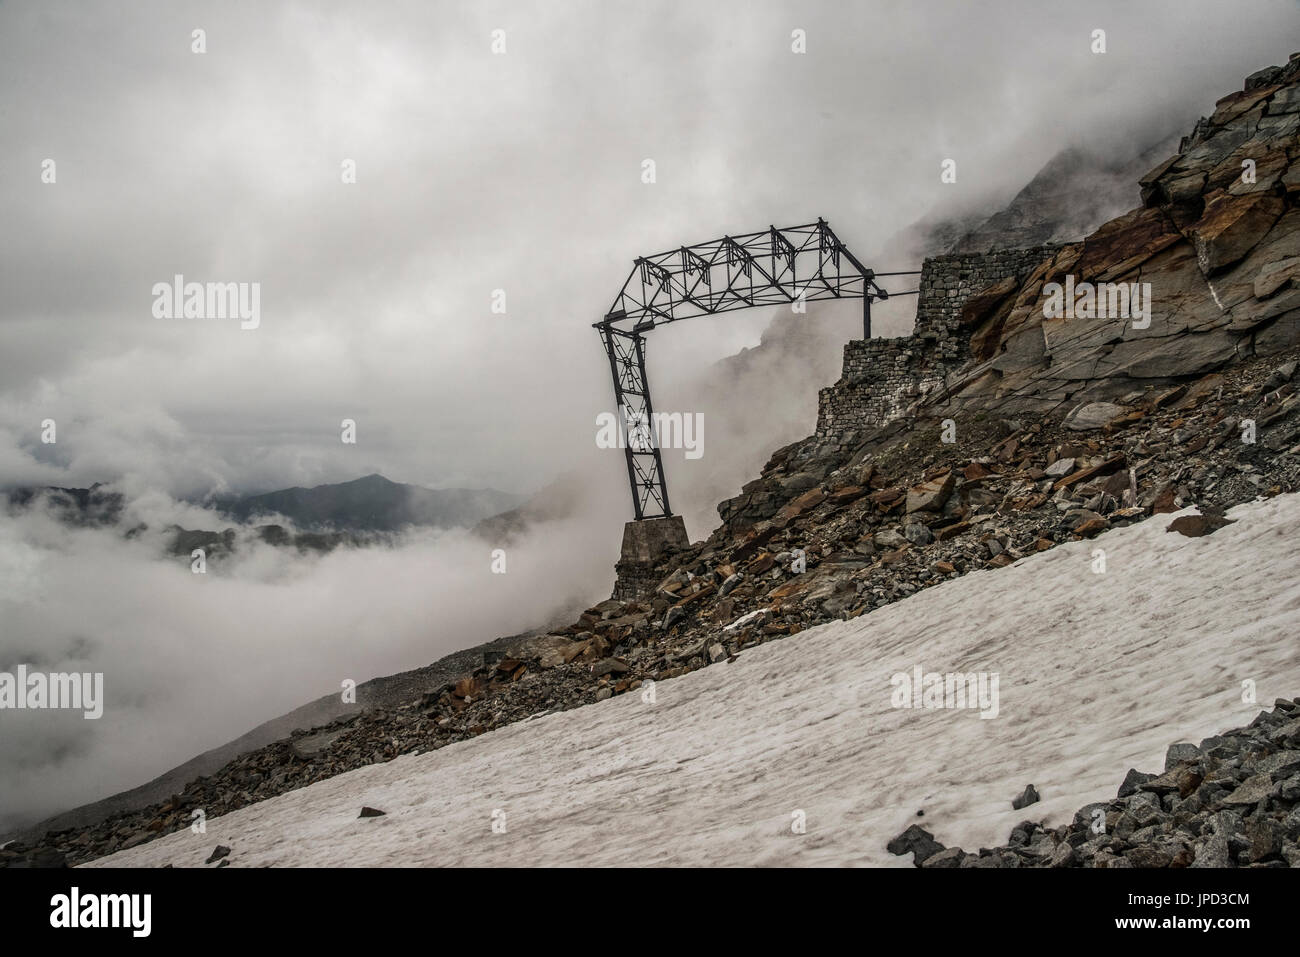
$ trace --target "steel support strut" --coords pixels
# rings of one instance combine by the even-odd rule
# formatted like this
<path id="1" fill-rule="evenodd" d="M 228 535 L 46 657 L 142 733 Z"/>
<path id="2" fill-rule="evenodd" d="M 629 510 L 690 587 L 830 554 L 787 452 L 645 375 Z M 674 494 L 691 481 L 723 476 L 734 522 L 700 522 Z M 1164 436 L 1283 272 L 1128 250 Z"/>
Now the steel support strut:
<path id="1" fill-rule="evenodd" d="M 600 326 L 613 378 L 619 433 L 624 449 L 629 482 L 632 490 L 636 519 L 672 516 L 657 439 L 645 365 L 645 340 L 643 334 L 620 330 L 607 323 Z"/>

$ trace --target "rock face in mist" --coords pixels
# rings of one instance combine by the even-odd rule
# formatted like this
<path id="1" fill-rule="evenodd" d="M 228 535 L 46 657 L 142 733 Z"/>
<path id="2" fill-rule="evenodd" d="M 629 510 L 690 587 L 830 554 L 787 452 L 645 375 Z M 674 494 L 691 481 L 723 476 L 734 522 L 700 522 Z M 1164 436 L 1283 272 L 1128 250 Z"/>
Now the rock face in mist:
<path id="1" fill-rule="evenodd" d="M 1057 154 L 1014 198 L 1008 205 L 962 236 L 947 249 L 948 253 L 977 252 L 1071 242 L 1090 234 L 1103 223 L 1133 207 L 1139 199 L 1138 177 L 1177 148 L 1178 138 L 1172 137 L 1133 156 L 1098 156 L 1077 147 L 1070 147 Z"/>
<path id="2" fill-rule="evenodd" d="M 575 472 L 569 472 L 557 478 L 518 506 L 495 513 L 477 522 L 473 527 L 474 534 L 497 545 L 511 544 L 536 525 L 568 518 L 582 508 L 583 500 L 584 476 Z"/>
<path id="3" fill-rule="evenodd" d="M 431 489 L 393 482 L 376 473 L 350 482 L 305 488 L 297 487 L 247 497 L 218 499 L 214 504 L 224 514 L 241 523 L 263 516 L 281 515 L 305 533 L 392 532 L 408 526 L 467 527 L 516 507 L 523 497 L 491 489 Z M 82 526 L 111 526 L 120 523 L 126 502 L 125 496 L 98 483 L 88 488 L 16 488 L 5 494 L 10 508 L 25 509 L 42 506 L 65 523 Z M 288 536 L 278 525 L 260 525 L 257 535 L 269 544 L 282 545 L 304 536 Z M 217 532 L 176 528 L 178 548 L 189 545 L 191 536 L 206 537 L 210 540 L 233 536 L 233 531 Z M 340 541 L 308 542 L 309 548 Z M 209 543 L 196 540 L 192 548 Z"/>
<path id="4" fill-rule="evenodd" d="M 325 553 L 342 546 L 363 547 L 385 542 L 385 532 L 293 532 L 278 524 L 264 524 L 252 529 L 245 541 L 256 541 L 279 548 L 294 548 L 301 552 Z M 232 527 L 219 531 L 200 529 L 193 530 L 174 525 L 166 529 L 171 536 L 167 551 L 172 555 L 189 558 L 195 549 L 203 549 L 208 559 L 217 559 L 227 557 L 239 551 L 241 544 L 241 532 Z"/>
<path id="5" fill-rule="evenodd" d="M 1082 242 L 1064 246 L 1017 287 L 987 297 L 961 318 L 971 338 L 972 366 L 950 379 L 946 396 L 959 408 L 1001 407 L 1004 411 L 1045 411 L 1067 402 L 1114 397 L 1143 386 L 1203 375 L 1239 360 L 1282 353 L 1300 342 L 1300 210 L 1296 209 L 1300 178 L 1300 57 L 1285 66 L 1254 75 L 1243 91 L 1222 98 L 1210 118 L 1201 120 L 1178 152 L 1141 178 L 1143 206 L 1105 224 Z M 1080 300 L 1072 315 L 1044 317 L 1056 282 L 1077 290 L 1109 283 L 1142 293 L 1149 316 L 1115 315 L 1117 299 L 1103 288 L 1090 309 Z"/>
<path id="6" fill-rule="evenodd" d="M 1061 151 L 1034 176 L 1004 208 L 960 214 L 931 214 L 891 238 L 868 262 L 879 269 L 914 269 L 923 257 L 1037 246 L 1078 240 L 1140 202 L 1139 178 L 1178 146 L 1177 136 L 1125 155 L 1100 155 L 1074 146 Z M 860 335 L 856 316 L 848 326 L 813 315 L 796 315 L 780 309 L 765 332 L 761 344 L 717 363 L 713 382 L 700 395 L 718 418 L 715 437 L 755 431 L 754 419 L 728 399 L 733 394 L 780 395 L 782 400 L 765 410 L 763 434 L 746 436 L 754 448 L 753 468 L 762 465 L 762 449 L 794 441 L 807 433 L 807 411 L 815 406 L 818 387 L 837 378 L 844 339 Z M 727 493 L 731 475 L 700 475 L 697 467 L 693 481 L 710 504 Z M 911 299 L 906 299 L 908 313 L 891 316 L 888 302 L 877 306 L 876 335 L 910 318 Z M 895 291 L 915 287 L 916 277 L 898 277 L 886 285 Z"/>
<path id="7" fill-rule="evenodd" d="M 342 546 L 363 547 L 385 543 L 390 534 L 412 526 L 449 528 L 479 525 L 479 529 L 514 533 L 530 519 L 540 518 L 537 509 L 520 516 L 518 508 L 507 512 L 520 501 L 520 496 L 493 490 L 456 489 L 434 490 L 396 483 L 376 474 L 350 482 L 307 489 L 295 488 L 239 499 L 224 499 L 214 504 L 230 519 L 249 524 L 260 516 L 284 515 L 294 527 L 266 522 L 251 528 L 188 529 L 178 525 L 167 526 L 166 552 L 188 560 L 196 549 L 202 549 L 207 559 L 222 559 L 237 553 L 243 545 L 254 542 L 305 553 L 325 553 Z M 42 508 L 65 524 L 80 527 L 120 527 L 126 505 L 126 497 L 97 483 L 89 488 L 17 488 L 4 495 L 10 510 L 28 510 Z M 127 538 L 148 530 L 145 524 L 137 524 L 124 530 Z M 557 512 L 569 513 L 572 503 L 562 509 L 550 502 Z"/>
<path id="8" fill-rule="evenodd" d="M 8 505 L 17 508 L 28 508 L 41 503 L 62 521 L 68 524 L 80 526 L 104 526 L 116 524 L 120 517 L 125 501 L 121 493 L 110 491 L 98 482 L 88 488 L 30 487 L 13 489 L 7 495 Z"/>
<path id="9" fill-rule="evenodd" d="M 870 263 L 878 268 L 915 268 L 923 256 L 1008 249 L 1079 240 L 1114 216 L 1123 213 L 1140 201 L 1139 177 L 1178 146 L 1177 136 L 1127 155 L 1103 156 L 1071 146 L 1059 153 L 1002 209 L 962 215 L 929 216 L 893 238 Z M 700 407 L 709 409 L 716 443 L 734 435 L 752 449 L 752 469 L 762 466 L 766 449 L 795 441 L 808 433 L 808 412 L 816 405 L 819 386 L 838 378 L 844 339 L 861 335 L 856 315 L 848 325 L 780 309 L 756 346 L 716 363 L 712 380 L 700 394 Z M 695 464 L 690 492 L 711 505 L 729 493 L 733 473 L 710 474 L 707 462 Z M 767 403 L 759 425 L 748 407 L 737 408 L 733 394 L 780 398 Z M 876 333 L 909 316 L 912 299 L 906 299 L 908 314 L 891 317 L 883 312 L 891 303 L 877 305 Z M 898 277 L 886 285 L 898 291 L 917 286 L 916 277 Z"/>
<path id="10" fill-rule="evenodd" d="M 1123 154 L 1101 154 L 1076 146 L 1066 147 L 1045 164 L 1005 207 L 958 213 L 940 210 L 926 215 L 890 238 L 874 258 L 894 269 L 929 256 L 1064 243 L 1079 240 L 1110 219 L 1130 209 L 1140 201 L 1138 179 L 1159 161 L 1177 149 L 1177 135 Z"/>
<path id="11" fill-rule="evenodd" d="M 490 489 L 431 489 L 393 482 L 376 473 L 350 482 L 306 488 L 296 487 L 225 502 L 220 506 L 224 513 L 239 521 L 276 514 L 286 517 L 300 528 L 312 530 L 395 531 L 409 525 L 449 528 L 467 526 L 519 504 L 519 496 Z"/>

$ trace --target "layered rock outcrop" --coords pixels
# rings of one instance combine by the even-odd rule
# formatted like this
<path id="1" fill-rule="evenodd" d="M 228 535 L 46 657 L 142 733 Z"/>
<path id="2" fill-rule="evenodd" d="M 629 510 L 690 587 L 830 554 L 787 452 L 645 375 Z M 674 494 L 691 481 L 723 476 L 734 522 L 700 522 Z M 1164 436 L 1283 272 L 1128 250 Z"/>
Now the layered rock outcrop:
<path id="1" fill-rule="evenodd" d="M 1242 91 L 1224 97 L 1180 144 L 1179 151 L 1140 179 L 1142 206 L 1105 224 L 1081 242 L 1018 252 L 1024 258 L 997 280 L 987 273 L 1007 252 L 972 257 L 961 265 L 989 282 L 952 288 L 940 277 L 951 256 L 927 260 L 916 333 L 891 345 L 853 344 L 846 350 L 845 377 L 822 396 L 818 435 L 829 437 L 882 424 L 923 403 L 957 412 L 996 408 L 1007 414 L 1039 412 L 1202 376 L 1237 361 L 1280 354 L 1300 344 L 1300 106 L 1300 53 L 1287 64 L 1251 75 Z M 1048 307 L 1057 290 L 1056 283 L 1079 296 L 1059 310 Z M 946 311 L 947 335 L 935 335 L 930 309 Z M 1140 297 L 1141 309 L 1124 306 L 1129 291 Z"/>

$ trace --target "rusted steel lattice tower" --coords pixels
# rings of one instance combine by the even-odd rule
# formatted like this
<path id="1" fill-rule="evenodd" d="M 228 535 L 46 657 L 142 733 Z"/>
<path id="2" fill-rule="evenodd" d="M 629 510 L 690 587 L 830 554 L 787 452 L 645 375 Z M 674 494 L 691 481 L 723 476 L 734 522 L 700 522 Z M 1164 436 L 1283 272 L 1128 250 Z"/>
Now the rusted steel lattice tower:
<path id="1" fill-rule="evenodd" d="M 625 451 L 636 521 L 672 517 L 657 438 L 645 361 L 645 334 L 654 328 L 683 319 L 755 307 L 834 299 L 859 298 L 863 299 L 863 338 L 871 337 L 871 302 L 890 297 L 876 282 L 876 273 L 862 265 L 822 218 L 813 223 L 732 236 L 636 259 L 632 271 L 605 317 L 593 326 L 600 331 L 610 365 L 616 402 L 623 423 L 646 423 L 649 428 L 629 428 Z"/>

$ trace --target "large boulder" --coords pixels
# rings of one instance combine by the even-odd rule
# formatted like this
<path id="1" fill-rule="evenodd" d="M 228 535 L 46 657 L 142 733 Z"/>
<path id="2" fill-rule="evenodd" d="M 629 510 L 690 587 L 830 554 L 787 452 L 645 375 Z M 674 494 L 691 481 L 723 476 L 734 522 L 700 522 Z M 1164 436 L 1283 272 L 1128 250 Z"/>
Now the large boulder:
<path id="1" fill-rule="evenodd" d="M 1130 411 L 1127 407 L 1108 402 L 1092 402 L 1081 404 L 1073 409 L 1066 417 L 1063 423 L 1065 428 L 1078 431 L 1085 431 L 1101 428 Z"/>
<path id="2" fill-rule="evenodd" d="M 909 514 L 922 511 L 933 512 L 941 511 L 951 495 L 956 483 L 956 474 L 950 471 L 908 489 L 905 511 Z"/>

